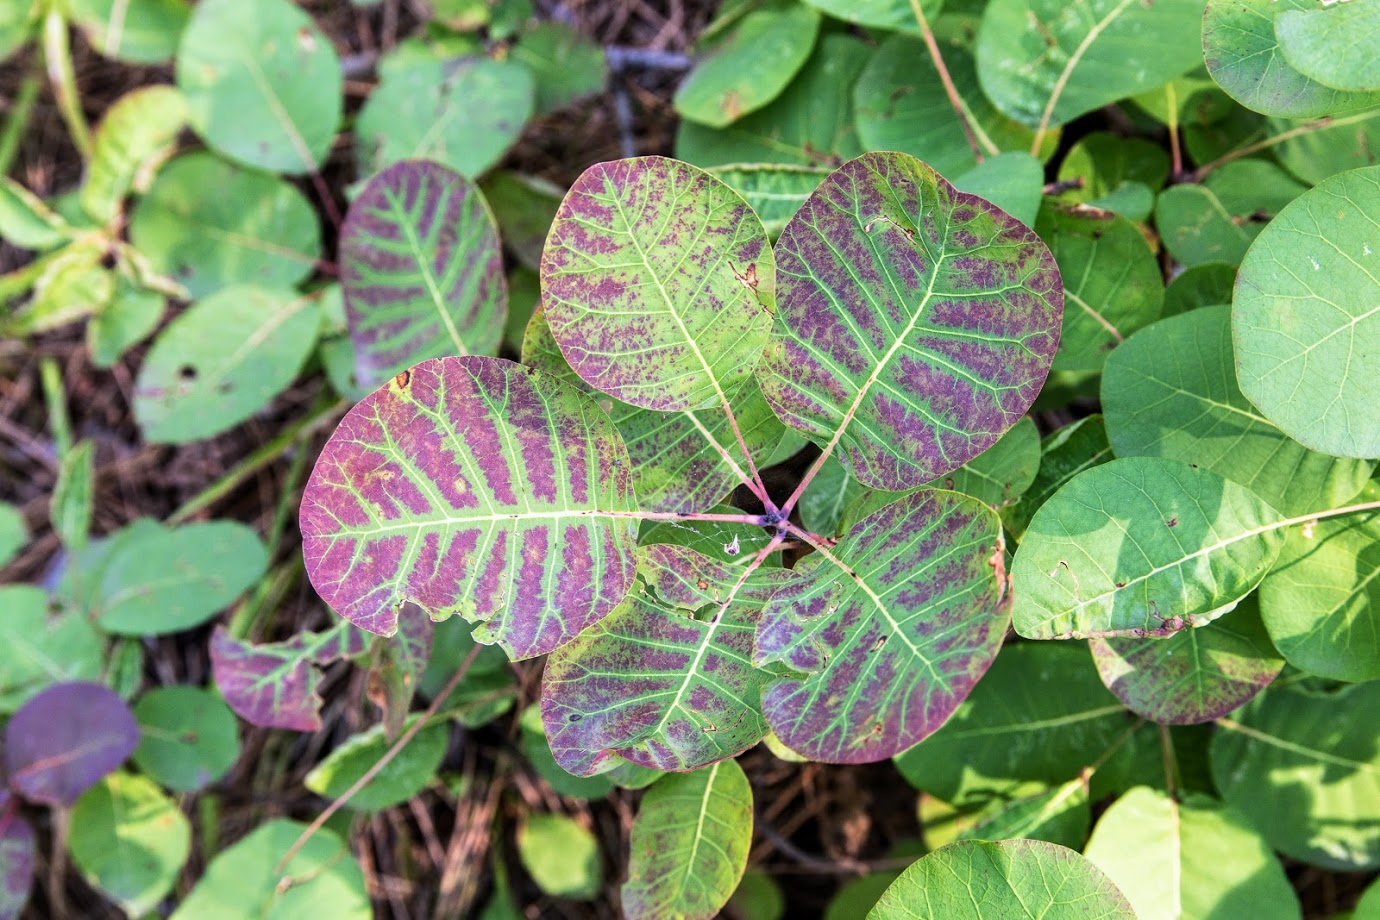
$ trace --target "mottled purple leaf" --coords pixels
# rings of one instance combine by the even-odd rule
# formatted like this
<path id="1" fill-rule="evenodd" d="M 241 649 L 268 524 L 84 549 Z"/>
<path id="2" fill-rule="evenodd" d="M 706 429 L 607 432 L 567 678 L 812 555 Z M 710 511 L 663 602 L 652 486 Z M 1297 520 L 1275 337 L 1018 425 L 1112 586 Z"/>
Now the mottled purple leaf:
<path id="1" fill-rule="evenodd" d="M 687 771 L 736 755 L 760 741 L 768 729 L 761 711 L 761 688 L 774 674 L 752 667 L 751 658 L 756 625 L 769 598 L 795 575 L 782 569 L 759 569 L 739 585 L 743 569 L 679 546 L 653 545 L 639 550 L 637 587 L 611 615 L 548 658 L 543 684 L 542 718 L 556 760 L 568 771 L 586 776 L 617 767 L 620 758 L 653 769 Z"/>
<path id="2" fill-rule="evenodd" d="M 1191 724 L 1208 722 L 1223 716 L 1250 701 L 1278 675 L 1285 663 L 1271 644 L 1254 595 L 1250 596 L 1229 614 L 1201 627 L 1184 629 L 1166 638 L 1130 638 L 1092 639 L 1089 644 L 1102 681 L 1122 703 L 1138 715 L 1162 724 Z"/>
<path id="3" fill-rule="evenodd" d="M 5 731 L 5 756 L 11 789 L 28 800 L 56 807 L 70 807 L 83 792 L 122 764 L 136 748 L 140 734 L 138 724 L 123 699 L 102 684 L 86 682 L 70 682 L 51 686 L 28 700 L 10 720 Z"/>
<path id="4" fill-rule="evenodd" d="M 27 821 L 18 814 L 7 792 L 0 792 L 0 798 L 3 802 L 3 810 L 0 814 L 0 920 L 14 920 L 19 917 L 27 903 L 32 883 L 35 864 L 35 836 L 32 828 Z"/>
<path id="5" fill-rule="evenodd" d="M 468 178 L 436 162 L 411 160 L 396 163 L 374 176 L 350 207 L 340 238 L 341 279 L 350 333 L 356 349 L 356 375 L 363 384 L 373 387 L 424 359 L 449 355 L 492 354 L 497 350 L 506 322 L 507 291 L 496 224 L 479 190 Z"/>
<path id="6" fill-rule="evenodd" d="M 782 421 L 838 454 L 848 469 L 867 486 L 896 491 L 914 488 L 958 468 L 990 447 L 1026 412 L 1044 382 L 1058 346 L 1063 308 L 1062 281 L 1052 255 L 1034 232 L 987 201 L 959 191 L 927 165 L 904 153 L 869 153 L 846 164 L 824 181 L 783 231 L 775 251 L 779 262 L 778 309 L 774 333 L 758 372 L 764 394 Z"/>
<path id="7" fill-rule="evenodd" d="M 763 693 L 763 708 L 771 728 L 788 747 L 815 760 L 839 763 L 875 762 L 912 747 L 941 726 L 985 672 L 998 652 L 1009 620 L 1009 603 L 1005 602 L 1001 530 L 995 512 L 974 499 L 949 491 L 925 490 L 910 493 L 859 522 L 833 549 L 811 554 L 793 570 L 801 577 L 776 594 L 759 624 L 754 659 L 758 666 L 781 661 L 800 675 L 771 682 Z"/>
<path id="8" fill-rule="evenodd" d="M 669 412 L 719 405 L 753 373 L 770 332 L 776 274 L 771 248 L 761 221 L 741 197 L 720 180 L 693 166 L 662 157 L 646 157 L 596 164 L 584 172 L 569 191 L 552 225 L 540 271 L 548 322 L 571 368 L 590 385 L 628 404 Z"/>
<path id="9" fill-rule="evenodd" d="M 456 613 L 479 625 L 473 633 L 479 642 L 502 645 L 514 660 L 550 652 L 611 612 L 632 586 L 637 519 L 633 514 L 632 476 L 626 449 L 608 416 L 591 399 L 549 375 L 502 359 L 471 356 L 426 360 L 367 397 L 347 413 L 319 459 L 303 495 L 300 521 L 308 575 L 323 599 L 353 624 L 384 636 L 395 632 L 401 604 L 414 602 L 437 621 Z"/>
<path id="10" fill-rule="evenodd" d="M 705 511 L 724 499 L 734 487 L 747 480 L 746 464 L 727 415 L 718 405 L 706 409 L 662 412 L 611 400 L 585 383 L 568 365 L 553 337 L 543 309 L 538 309 L 527 328 L 522 349 L 523 362 L 553 375 L 611 404 L 606 407 L 627 446 L 634 473 L 634 488 L 642 508 L 655 512 Z M 745 443 L 755 459 L 768 458 L 784 436 L 786 430 L 767 404 L 754 380 L 748 379 L 728 398 Z"/>
<path id="11" fill-rule="evenodd" d="M 225 700 L 239 716 L 254 725 L 313 732 L 321 727 L 319 712 L 321 700 L 316 691 L 321 677 L 316 669 L 341 658 L 359 655 L 366 649 L 365 635 L 348 623 L 340 622 L 335 627 L 319 633 L 303 632 L 283 642 L 255 644 L 234 639 L 223 627 L 217 627 L 211 638 L 210 653 L 215 683 Z"/>

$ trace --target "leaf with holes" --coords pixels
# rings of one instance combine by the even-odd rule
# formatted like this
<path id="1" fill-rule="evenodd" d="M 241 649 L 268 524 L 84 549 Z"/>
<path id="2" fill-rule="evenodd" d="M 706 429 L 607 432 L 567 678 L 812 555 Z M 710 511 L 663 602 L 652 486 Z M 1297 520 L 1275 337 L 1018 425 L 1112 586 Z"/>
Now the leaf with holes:
<path id="1" fill-rule="evenodd" d="M 1241 264 L 1232 311 L 1232 330 L 1240 389 L 1262 414 L 1288 435 L 1311 449 L 1341 457 L 1380 458 L 1380 389 L 1371 384 L 1380 377 L 1380 165 L 1335 175 L 1286 206 L 1258 237 Z"/>
<path id="2" fill-rule="evenodd" d="M 1073 850 L 1041 841 L 1017 839 L 994 842 L 964 841 L 940 849 L 913 864 L 890 886 L 867 916 L 868 920 L 997 920 L 1024 915 L 1052 920 L 1136 920 L 1136 914 L 1112 881 L 1099 868 Z"/>
<path id="3" fill-rule="evenodd" d="M 425 360 L 364 399 L 346 415 L 322 452 L 304 493 L 300 518 L 308 575 L 321 597 L 354 625 L 385 636 L 395 632 L 400 605 L 413 601 L 437 621 L 457 613 L 475 624 L 478 641 L 502 645 L 514 660 L 551 652 L 609 614 L 631 588 L 636 527 L 628 454 L 610 419 L 592 400 L 549 375 L 500 359 L 471 356 Z"/>
<path id="4" fill-rule="evenodd" d="M 125 762 L 139 742 L 139 728 L 132 713 L 118 695 L 101 684 L 81 682 L 55 684 L 29 699 L 11 718 L 5 728 L 5 764 L 11 789 L 28 801 L 56 807 L 70 807 L 82 793 Z"/>
<path id="5" fill-rule="evenodd" d="M 1157 723 L 1179 725 L 1209 722 L 1247 703 L 1277 676 L 1285 663 L 1272 646 L 1261 618 L 1259 606 L 1253 595 L 1245 599 L 1234 612 L 1202 628 L 1185 629 L 1163 639 L 1115 638 L 1089 640 L 1093 657 L 1105 685 L 1132 711 Z"/>
<path id="6" fill-rule="evenodd" d="M 317 669 L 341 658 L 361 655 L 367 646 L 364 635 L 347 622 L 342 621 L 321 633 L 302 632 L 283 642 L 256 645 L 233 638 L 224 627 L 218 627 L 211 636 L 210 654 L 215 684 L 231 708 L 242 718 L 254 725 L 312 732 L 322 727 L 319 711 L 322 702 L 317 693 L 320 677 Z"/>
<path id="7" fill-rule="evenodd" d="M 296 174 L 312 173 L 321 165 L 335 137 L 343 106 L 343 72 L 332 42 L 297 5 L 286 0 L 200 0 L 182 37 L 176 60 L 177 82 L 187 101 L 192 126 L 210 147 L 230 158 L 266 170 Z"/>
<path id="8" fill-rule="evenodd" d="M 1058 344 L 1063 295 L 1053 257 L 1034 232 L 981 198 L 959 191 L 923 163 L 905 154 L 883 153 L 860 156 L 828 177 L 782 232 L 776 251 L 779 269 L 777 320 L 758 374 L 765 397 L 782 420 L 839 456 L 847 469 L 867 486 L 894 491 L 916 488 L 963 465 L 993 445 L 1025 413 L 1045 379 Z"/>
<path id="9" fill-rule="evenodd" d="M 976 45 L 977 69 L 983 88 L 994 104 L 1014 119 L 1041 130 L 1066 124 L 1081 115 L 1131 95 L 1159 87 L 1201 65 L 1200 30 L 1204 0 L 1078 0 L 1074 4 L 1056 0 L 992 0 L 985 9 Z"/>
<path id="10" fill-rule="evenodd" d="M 1042 639 L 1124 636 L 1165 637 L 1187 627 L 1201 626 L 1232 610 L 1241 599 L 1257 586 L 1275 560 L 1283 539 L 1280 514 L 1250 491 L 1211 472 L 1174 461 L 1146 457 L 1120 459 L 1088 469 L 1061 488 L 1034 516 L 1014 557 L 1011 574 L 1014 595 L 1013 626 L 1022 637 Z"/>
<path id="11" fill-rule="evenodd" d="M 650 768 L 686 771 L 741 753 L 762 739 L 768 730 L 761 706 L 762 687 L 774 674 L 751 665 L 756 626 L 770 597 L 794 576 L 782 569 L 763 569 L 746 576 L 739 566 L 713 560 L 683 547 L 656 545 L 639 550 L 638 586 L 613 613 L 548 659 L 543 684 L 542 715 L 554 756 L 565 769 L 584 776 L 616 767 L 619 757 Z"/>
<path id="12" fill-rule="evenodd" d="M 759 624 L 754 660 L 760 667 L 779 662 L 797 673 L 772 680 L 763 691 L 763 708 L 772 731 L 792 750 L 824 762 L 855 763 L 882 760 L 917 744 L 941 726 L 995 659 L 1008 623 L 1000 525 L 993 510 L 970 498 L 942 490 L 921 490 L 904 497 L 859 522 L 832 550 L 820 549 L 795 567 L 798 578 L 776 593 Z"/>
<path id="13" fill-rule="evenodd" d="M 719 406 L 753 373 L 769 334 L 777 274 L 765 229 L 746 203 L 722 181 L 690 165 L 658 156 L 598 164 L 585 171 L 571 188 L 555 217 L 541 266 L 544 314 L 569 365 L 590 386 L 632 405 L 665 412 Z"/>
<path id="14" fill-rule="evenodd" d="M 371 388 L 424 359 L 449 355 L 494 354 L 503 335 L 507 309 L 507 291 L 495 221 L 477 187 L 462 175 L 440 164 L 424 161 L 402 161 L 373 176 L 351 206 L 340 235 L 341 283 L 351 338 L 355 346 L 357 380 Z"/>
<path id="15" fill-rule="evenodd" d="M 631 830 L 629 876 L 621 891 L 622 908 L 631 920 L 659 920 L 672 917 L 687 920 L 709 920 L 717 916 L 740 882 L 746 866 L 753 825 L 752 790 L 744 771 L 732 760 L 692 772 L 663 778 L 644 796 Z"/>

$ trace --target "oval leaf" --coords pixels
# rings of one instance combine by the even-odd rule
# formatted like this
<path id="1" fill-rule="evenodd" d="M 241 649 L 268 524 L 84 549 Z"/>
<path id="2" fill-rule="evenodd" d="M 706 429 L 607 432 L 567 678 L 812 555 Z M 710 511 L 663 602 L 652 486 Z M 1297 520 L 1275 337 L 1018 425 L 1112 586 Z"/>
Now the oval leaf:
<path id="1" fill-rule="evenodd" d="M 192 11 L 192 7 L 183 0 L 64 0 L 62 10 L 83 32 L 89 44 L 101 54 L 127 62 L 150 64 L 161 63 L 171 58 Z"/>
<path id="2" fill-rule="evenodd" d="M 1277 556 L 1283 537 L 1278 513 L 1251 492 L 1206 470 L 1155 458 L 1132 458 L 1113 461 L 1085 471 L 1059 490 L 1033 517 L 1012 563 L 1013 625 L 1021 636 L 1039 639 L 1121 636 L 1167 636 L 1187 627 L 1202 625 L 1229 611 L 1260 582 Z"/>
<path id="3" fill-rule="evenodd" d="M 1342 457 L 1369 458 L 1380 457 L 1380 389 L 1372 385 L 1380 373 L 1380 237 L 1380 165 L 1332 176 L 1284 208 L 1257 238 L 1241 264 L 1231 316 L 1239 383 L 1246 397 L 1289 436 L 1315 450 Z"/>
<path id="4" fill-rule="evenodd" d="M 507 293 L 498 234 L 493 218 L 477 187 L 462 175 L 438 163 L 405 160 L 372 177 L 351 206 L 340 235 L 341 282 L 351 337 L 355 346 L 357 380 L 371 388 L 426 358 L 496 352 L 505 327 Z"/>
<path id="5" fill-rule="evenodd" d="M 768 683 L 762 704 L 772 730 L 788 747 L 815 760 L 842 764 L 882 760 L 917 744 L 944 723 L 995 659 L 1007 626 L 1000 525 L 993 511 L 975 500 L 949 491 L 923 490 L 909 494 L 859 522 L 832 550 L 819 550 L 794 567 L 799 578 L 778 591 L 759 624 L 754 660 L 759 666 L 779 661 L 800 674 Z"/>
<path id="6" fill-rule="evenodd" d="M 424 727 L 379 771 L 344 803 L 350 808 L 360 811 L 376 811 L 391 807 L 419 795 L 434 778 L 449 745 L 450 725 L 448 721 L 439 721 Z M 329 799 L 339 799 L 392 748 L 393 740 L 385 736 L 383 725 L 377 725 L 367 730 L 351 736 L 331 752 L 302 780 L 307 789 Z M 408 725 L 423 717 L 419 715 L 408 720 Z"/>
<path id="7" fill-rule="evenodd" d="M 302 499 L 301 523 L 308 576 L 324 600 L 357 626 L 387 636 L 396 630 L 400 605 L 413 601 L 437 621 L 457 612 L 477 624 L 476 639 L 503 646 L 514 659 L 549 653 L 612 611 L 632 586 L 636 524 L 627 451 L 607 415 L 587 397 L 547 375 L 504 360 L 472 356 L 426 360 L 379 389 L 348 412 L 319 458 Z M 561 612 L 552 609 L 551 597 L 561 597 Z"/>
<path id="8" fill-rule="evenodd" d="M 925 164 L 905 154 L 874 153 L 853 160 L 825 180 L 784 230 L 776 248 L 780 272 L 778 320 L 758 374 L 765 397 L 784 422 L 832 450 L 864 485 L 895 491 L 915 488 L 957 468 L 992 446 L 1026 412 L 1047 376 L 1058 342 L 1063 301 L 1061 281 L 1051 253 L 1032 231 L 985 200 L 957 190 Z"/>
<path id="9" fill-rule="evenodd" d="M 167 788 L 177 792 L 197 791 L 218 780 L 228 773 L 238 759 L 240 751 L 237 720 L 225 702 L 213 693 L 198 687 L 168 686 L 151 690 L 140 697 L 133 710 L 141 731 L 141 741 L 133 756 L 133 761 L 141 770 Z"/>
<path id="10" fill-rule="evenodd" d="M 962 841 L 940 849 L 913 864 L 890 886 L 867 916 L 868 920 L 992 920 L 1023 916 L 1057 920 L 1136 920 L 1136 914 L 1113 882 L 1094 865 L 1074 851 L 1055 844 L 1031 840 L 1006 840 L 997 842 Z"/>
<path id="11" fill-rule="evenodd" d="M 535 883 L 547 895 L 581 901 L 591 901 L 599 894 L 602 884 L 602 867 L 598 840 L 587 828 L 565 815 L 543 813 L 530 815 L 518 830 L 517 845 L 520 859 Z"/>
<path id="12" fill-rule="evenodd" d="M 752 667 L 754 633 L 766 602 L 792 576 L 784 570 L 760 570 L 741 582 L 741 568 L 677 546 L 655 545 L 639 550 L 638 587 L 611 615 L 548 658 L 542 687 L 542 715 L 556 760 L 568 771 L 585 775 L 612 768 L 619 757 L 650 768 L 683 771 L 735 756 L 760 741 L 768 729 L 761 711 L 761 690 L 772 674 Z"/>
<path id="13" fill-rule="evenodd" d="M 745 774 L 735 761 L 728 760 L 692 773 L 668 776 L 656 783 L 643 798 L 631 831 L 629 877 L 621 891 L 623 909 L 630 920 L 659 920 L 676 917 L 685 920 L 712 920 L 732 896 L 744 874 L 753 827 L 752 790 Z"/>
<path id="14" fill-rule="evenodd" d="M 0 643 L 7 651 L 0 659 L 0 713 L 12 713 L 25 701 L 41 690 L 57 682 L 72 681 L 99 681 L 105 669 L 106 640 L 82 613 L 74 610 L 51 613 L 49 597 L 41 588 L 30 585 L 8 585 L 0 588 Z"/>
<path id="15" fill-rule="evenodd" d="M 80 193 L 80 200 L 87 213 L 100 222 L 107 224 L 117 219 L 125 198 L 142 178 L 146 184 L 151 170 L 171 153 L 188 117 L 183 96 L 172 87 L 155 85 L 135 90 L 122 97 L 106 112 L 94 137 L 94 149 Z"/>
<path id="16" fill-rule="evenodd" d="M 777 273 L 765 229 L 747 204 L 722 181 L 693 166 L 660 156 L 597 164 L 584 172 L 568 193 L 552 225 L 541 267 L 543 309 L 552 331 L 572 369 L 590 385 L 629 404 L 665 412 L 719 405 L 753 373 L 769 334 Z"/>
<path id="17" fill-rule="evenodd" d="M 81 682 L 57 684 L 34 696 L 18 710 L 5 727 L 5 757 L 10 787 L 25 799 L 57 808 L 71 806 L 81 794 L 125 761 L 139 743 L 139 728 L 131 712 L 119 696 L 101 684 Z"/>
<path id="18" fill-rule="evenodd" d="M 1194 464 L 1241 484 L 1284 514 L 1301 514 L 1342 505 L 1359 493 L 1374 470 L 1374 462 L 1342 459 L 1311 451 L 1290 438 L 1256 412 L 1237 386 L 1230 331 L 1230 309 L 1224 306 L 1202 308 L 1158 322 L 1133 336 L 1108 358 L 1100 393 L 1109 439 L 1118 457 L 1153 456 Z"/>
<path id="19" fill-rule="evenodd" d="M 1374 36 L 1380 33 L 1380 6 L 1372 2 L 1352 2 L 1335 8 L 1287 9 L 1279 12 L 1274 27 L 1285 61 L 1309 78 L 1329 87 L 1350 92 L 1380 92 L 1380 59 L 1366 41 L 1356 41 L 1357 36 Z"/>
<path id="20" fill-rule="evenodd" d="M 210 147 L 229 157 L 266 170 L 298 174 L 314 172 L 331 147 L 344 105 L 342 65 L 330 40 L 297 5 L 286 0 L 202 0 L 196 6 L 177 53 L 176 70 L 178 85 L 186 97 L 192 125 Z"/>
<path id="21" fill-rule="evenodd" d="M 1090 640 L 1091 650 L 1104 684 L 1134 713 L 1161 724 L 1197 724 L 1223 716 L 1249 701 L 1277 676 L 1285 663 L 1271 644 L 1260 617 L 1259 605 L 1249 597 L 1233 613 L 1201 628 L 1186 629 L 1164 639 L 1119 638 Z"/>
<path id="22" fill-rule="evenodd" d="M 128 915 L 138 917 L 153 912 L 172 889 L 190 852 L 192 828 L 180 809 L 149 778 L 120 771 L 109 776 L 80 797 L 71 815 L 70 849 L 76 865 L 91 884 L 121 906 Z"/>

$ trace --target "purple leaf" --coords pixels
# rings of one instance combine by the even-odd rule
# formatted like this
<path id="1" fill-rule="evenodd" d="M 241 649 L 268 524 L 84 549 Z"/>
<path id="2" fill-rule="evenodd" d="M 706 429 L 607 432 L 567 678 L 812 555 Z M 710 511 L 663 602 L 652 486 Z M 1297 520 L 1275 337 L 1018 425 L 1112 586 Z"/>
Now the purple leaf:
<path id="1" fill-rule="evenodd" d="M 760 741 L 768 729 L 761 711 L 761 688 L 773 673 L 752 667 L 751 656 L 756 624 L 768 599 L 795 575 L 782 569 L 758 571 L 739 587 L 740 567 L 715 561 L 682 546 L 654 545 L 639 550 L 638 588 L 608 617 L 547 660 L 543 684 L 542 717 L 553 753 L 562 768 L 586 776 L 613 768 L 623 759 L 653 769 L 687 771 L 736 755 Z"/>
<path id="2" fill-rule="evenodd" d="M 876 762 L 912 747 L 940 727 L 986 671 L 999 650 L 1009 619 L 1009 602 L 1005 601 L 1000 524 L 994 511 L 974 499 L 952 492 L 923 489 L 905 496 L 862 520 L 832 549 L 812 553 L 793 570 L 804 577 L 787 585 L 773 598 L 758 628 L 754 663 L 784 662 L 800 675 L 771 682 L 764 691 L 763 706 L 770 727 L 789 748 L 812 759 L 836 763 Z"/>
<path id="3" fill-rule="evenodd" d="M 631 405 L 664 412 L 719 405 L 751 375 L 769 335 L 774 298 L 775 270 L 771 247 L 761 221 L 743 199 L 719 179 L 687 163 L 651 156 L 597 164 L 585 171 L 570 189 L 552 224 L 541 267 L 544 308 L 553 333 L 572 369 L 593 387 Z"/>
<path id="4" fill-rule="evenodd" d="M 84 682 L 55 684 L 29 699 L 10 720 L 5 730 L 5 754 L 11 789 L 28 800 L 56 807 L 70 807 L 84 791 L 121 765 L 137 747 L 140 733 L 136 720 L 122 699 L 102 684 Z"/>
<path id="5" fill-rule="evenodd" d="M 513 659 L 549 653 L 610 613 L 632 586 L 636 534 L 630 466 L 625 446 L 610 420 L 593 400 L 550 376 L 505 360 L 473 356 L 428 360 L 403 373 L 352 408 L 328 442 L 305 489 L 300 518 L 308 576 L 323 599 L 354 625 L 385 636 L 396 631 L 400 605 L 414 602 L 436 621 L 457 613 L 477 624 L 476 641 L 502 645 Z"/>
<path id="6" fill-rule="evenodd" d="M 32 882 L 35 863 L 35 835 L 29 823 L 17 813 L 14 803 L 7 792 L 0 791 L 0 875 L 0 920 L 12 920 L 19 917 L 27 903 Z"/>
<path id="7" fill-rule="evenodd" d="M 904 153 L 869 153 L 844 165 L 821 184 L 783 231 L 778 244 L 778 312 L 773 336 L 758 372 L 765 397 L 782 420 L 827 448 L 836 445 L 841 462 L 866 486 L 895 491 L 912 489 L 958 468 L 993 445 L 1027 411 L 1044 382 L 1059 343 L 1063 304 L 1062 280 L 1051 253 L 1032 231 L 987 201 L 959 191 L 927 165 Z"/>
<path id="8" fill-rule="evenodd" d="M 235 639 L 222 627 L 217 627 L 211 638 L 210 651 L 215 683 L 228 704 L 242 718 L 254 725 L 303 731 L 315 731 L 321 727 L 319 712 L 321 701 L 316 692 L 320 679 L 317 669 L 341 658 L 361 654 L 366 646 L 364 635 L 348 623 L 340 622 L 336 627 L 320 633 L 301 633 L 283 642 L 256 645 Z"/>
<path id="9" fill-rule="evenodd" d="M 356 349 L 356 374 L 361 383 L 373 387 L 425 358 L 496 352 L 506 323 L 507 291 L 496 225 L 477 187 L 461 174 L 435 162 L 403 160 L 374 175 L 351 206 L 340 239 L 341 281 L 350 333 Z"/>

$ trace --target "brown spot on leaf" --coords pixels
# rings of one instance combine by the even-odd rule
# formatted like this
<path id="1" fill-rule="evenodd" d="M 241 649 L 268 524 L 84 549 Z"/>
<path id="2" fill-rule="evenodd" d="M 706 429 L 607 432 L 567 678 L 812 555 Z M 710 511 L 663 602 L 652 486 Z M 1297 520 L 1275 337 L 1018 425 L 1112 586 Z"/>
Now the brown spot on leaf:
<path id="1" fill-rule="evenodd" d="M 410 370 L 404 370 L 395 377 L 395 382 L 400 389 L 404 389 L 410 384 Z"/>
<path id="2" fill-rule="evenodd" d="M 1178 521 L 1177 517 L 1172 517 L 1166 521 L 1166 525 L 1171 528 L 1178 526 Z"/>

